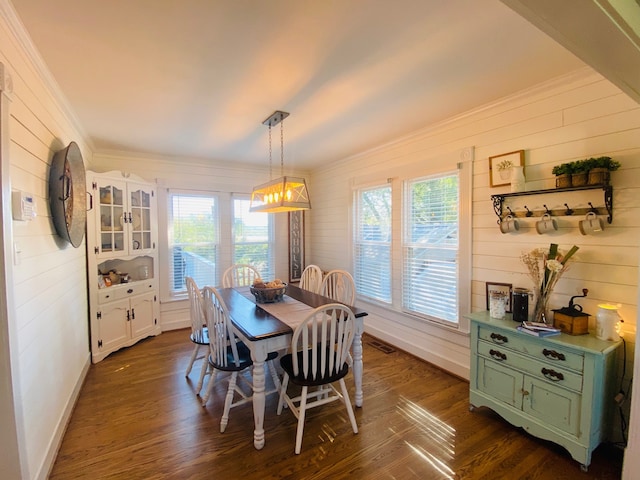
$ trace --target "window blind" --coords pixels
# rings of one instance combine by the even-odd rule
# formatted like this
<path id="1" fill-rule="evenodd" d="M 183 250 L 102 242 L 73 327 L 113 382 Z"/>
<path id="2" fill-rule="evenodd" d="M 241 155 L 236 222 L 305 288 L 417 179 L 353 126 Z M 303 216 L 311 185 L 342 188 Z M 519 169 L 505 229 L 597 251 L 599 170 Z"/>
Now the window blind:
<path id="1" fill-rule="evenodd" d="M 408 311 L 440 320 L 458 323 L 458 300 L 459 194 L 459 176 L 456 172 L 433 177 L 411 180 L 406 182 L 405 219 L 405 227 L 403 245 L 403 308 Z"/>
<path id="2" fill-rule="evenodd" d="M 233 198 L 233 264 L 248 264 L 254 266 L 264 280 L 273 280 L 275 276 L 272 258 L 273 257 L 270 239 L 271 235 L 271 214 L 255 212 L 250 212 L 250 198 Z"/>
<path id="3" fill-rule="evenodd" d="M 217 278 L 216 274 L 219 232 L 218 231 L 218 218 L 216 198 L 211 196 L 172 194 L 169 199 L 170 207 L 169 251 L 171 256 L 170 266 L 171 288 L 172 293 L 186 292 L 185 277 L 189 276 L 193 278 L 199 286 L 214 285 Z"/>
<path id="4" fill-rule="evenodd" d="M 356 208 L 356 229 L 354 247 L 355 268 L 354 268 L 356 287 L 359 294 L 386 303 L 391 303 L 391 219 L 392 215 L 391 194 L 391 187 L 386 185 L 357 191 Z"/>

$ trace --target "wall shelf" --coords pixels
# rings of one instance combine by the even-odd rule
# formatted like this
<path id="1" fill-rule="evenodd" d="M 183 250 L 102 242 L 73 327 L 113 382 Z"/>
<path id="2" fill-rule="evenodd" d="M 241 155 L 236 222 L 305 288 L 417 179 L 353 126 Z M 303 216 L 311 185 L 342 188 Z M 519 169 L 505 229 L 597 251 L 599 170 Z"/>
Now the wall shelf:
<path id="1" fill-rule="evenodd" d="M 613 187 L 610 185 L 586 185 L 588 186 L 558 188 L 521 192 L 514 192 L 491 195 L 494 211 L 498 218 L 498 224 L 500 224 L 504 216 L 503 209 L 505 199 L 512 197 L 528 196 L 546 194 L 556 194 L 575 191 L 590 190 L 602 190 L 604 197 L 604 207 L 607 213 L 607 223 L 612 224 L 613 196 Z M 599 214 L 598 207 L 594 207 L 589 201 L 590 208 L 572 209 L 565 203 L 565 209 L 557 210 L 547 210 L 531 211 L 525 206 L 526 212 L 514 212 L 509 209 L 509 213 L 516 217 L 540 217 L 546 213 L 550 213 L 554 216 L 586 214 L 591 211 Z"/>

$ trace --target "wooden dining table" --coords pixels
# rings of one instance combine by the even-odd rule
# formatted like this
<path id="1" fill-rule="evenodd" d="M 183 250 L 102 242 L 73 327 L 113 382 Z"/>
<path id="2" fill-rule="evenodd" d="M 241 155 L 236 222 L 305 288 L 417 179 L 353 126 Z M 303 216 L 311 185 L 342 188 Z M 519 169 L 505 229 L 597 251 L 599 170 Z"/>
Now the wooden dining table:
<path id="1" fill-rule="evenodd" d="M 253 397 L 254 429 L 254 447 L 261 450 L 265 444 L 264 420 L 265 408 L 265 363 L 268 353 L 289 349 L 296 322 L 300 323 L 312 309 L 335 301 L 330 298 L 302 289 L 294 285 L 288 285 L 283 301 L 276 304 L 256 304 L 248 287 L 221 288 L 219 291 L 227 306 L 236 335 L 250 348 L 253 364 Z M 363 406 L 362 378 L 363 372 L 362 345 L 362 336 L 364 328 L 364 318 L 368 312 L 353 306 L 349 306 L 355 315 L 355 334 L 352 348 L 353 368 L 355 383 L 355 403 L 357 407 Z"/>

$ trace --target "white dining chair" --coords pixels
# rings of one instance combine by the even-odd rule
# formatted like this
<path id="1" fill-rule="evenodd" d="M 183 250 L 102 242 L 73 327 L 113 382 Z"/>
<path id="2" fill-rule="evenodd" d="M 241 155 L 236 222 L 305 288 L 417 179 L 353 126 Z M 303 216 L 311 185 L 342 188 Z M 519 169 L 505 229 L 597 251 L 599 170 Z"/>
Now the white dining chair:
<path id="1" fill-rule="evenodd" d="M 211 393 L 217 372 L 230 372 L 229 382 L 222 416 L 220 424 L 220 431 L 224 432 L 228 423 L 230 409 L 251 400 L 251 393 L 246 393 L 238 384 L 238 380 L 244 381 L 250 390 L 251 385 L 244 376 L 239 374 L 253 365 L 249 348 L 237 339 L 234 333 L 226 304 L 214 287 L 206 286 L 203 291 L 203 305 L 209 333 L 209 342 L 210 350 L 208 358 L 208 367 L 212 372 L 204 395 L 201 400 L 204 407 Z M 234 400 L 236 393 L 240 396 L 239 400 Z"/>
<path id="2" fill-rule="evenodd" d="M 280 361 L 284 374 L 277 410 L 279 416 L 285 403 L 298 420 L 295 447 L 295 453 L 300 454 L 306 413 L 310 409 L 338 400 L 344 404 L 354 433 L 358 433 L 358 428 L 344 379 L 349 370 L 347 359 L 355 333 L 355 318 L 350 308 L 341 304 L 334 303 L 319 307 L 309 314 L 295 330 L 291 342 L 291 353 L 282 357 Z M 290 381 L 301 387 L 301 395 L 291 398 L 286 391 Z M 333 386 L 336 381 L 340 384 L 340 392 Z M 310 392 L 309 387 L 318 387 Z"/>
<path id="3" fill-rule="evenodd" d="M 352 306 L 355 305 L 356 293 L 356 289 L 354 280 L 350 273 L 344 270 L 335 269 L 330 271 L 329 271 L 323 280 L 320 294 L 324 296 L 341 303 Z"/>
<path id="4" fill-rule="evenodd" d="M 195 361 L 206 357 L 206 353 L 209 344 L 208 331 L 202 305 L 202 294 L 193 278 L 185 276 L 185 280 L 189 298 L 190 306 L 190 312 L 191 328 L 190 339 L 194 346 L 185 374 L 185 376 L 189 376 Z M 198 393 L 202 385 L 200 384 L 196 387 Z"/>
<path id="5" fill-rule="evenodd" d="M 323 273 L 320 267 L 316 265 L 311 264 L 304 269 L 300 279 L 299 288 L 310 291 L 314 293 L 320 293 L 322 287 Z"/>
<path id="6" fill-rule="evenodd" d="M 222 283 L 223 287 L 227 288 L 252 285 L 256 279 L 261 278 L 260 274 L 256 268 L 247 264 L 235 264 L 228 268 L 227 268 L 223 274 Z"/>

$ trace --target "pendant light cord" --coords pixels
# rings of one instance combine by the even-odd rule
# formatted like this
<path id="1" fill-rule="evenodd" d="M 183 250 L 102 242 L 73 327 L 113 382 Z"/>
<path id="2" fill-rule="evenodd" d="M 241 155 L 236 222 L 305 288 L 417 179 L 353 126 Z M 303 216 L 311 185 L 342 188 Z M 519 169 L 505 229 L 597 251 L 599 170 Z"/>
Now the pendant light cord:
<path id="1" fill-rule="evenodd" d="M 281 156 L 281 177 L 285 176 L 284 175 L 284 140 L 283 129 L 284 119 L 280 122 L 281 128 Z"/>

